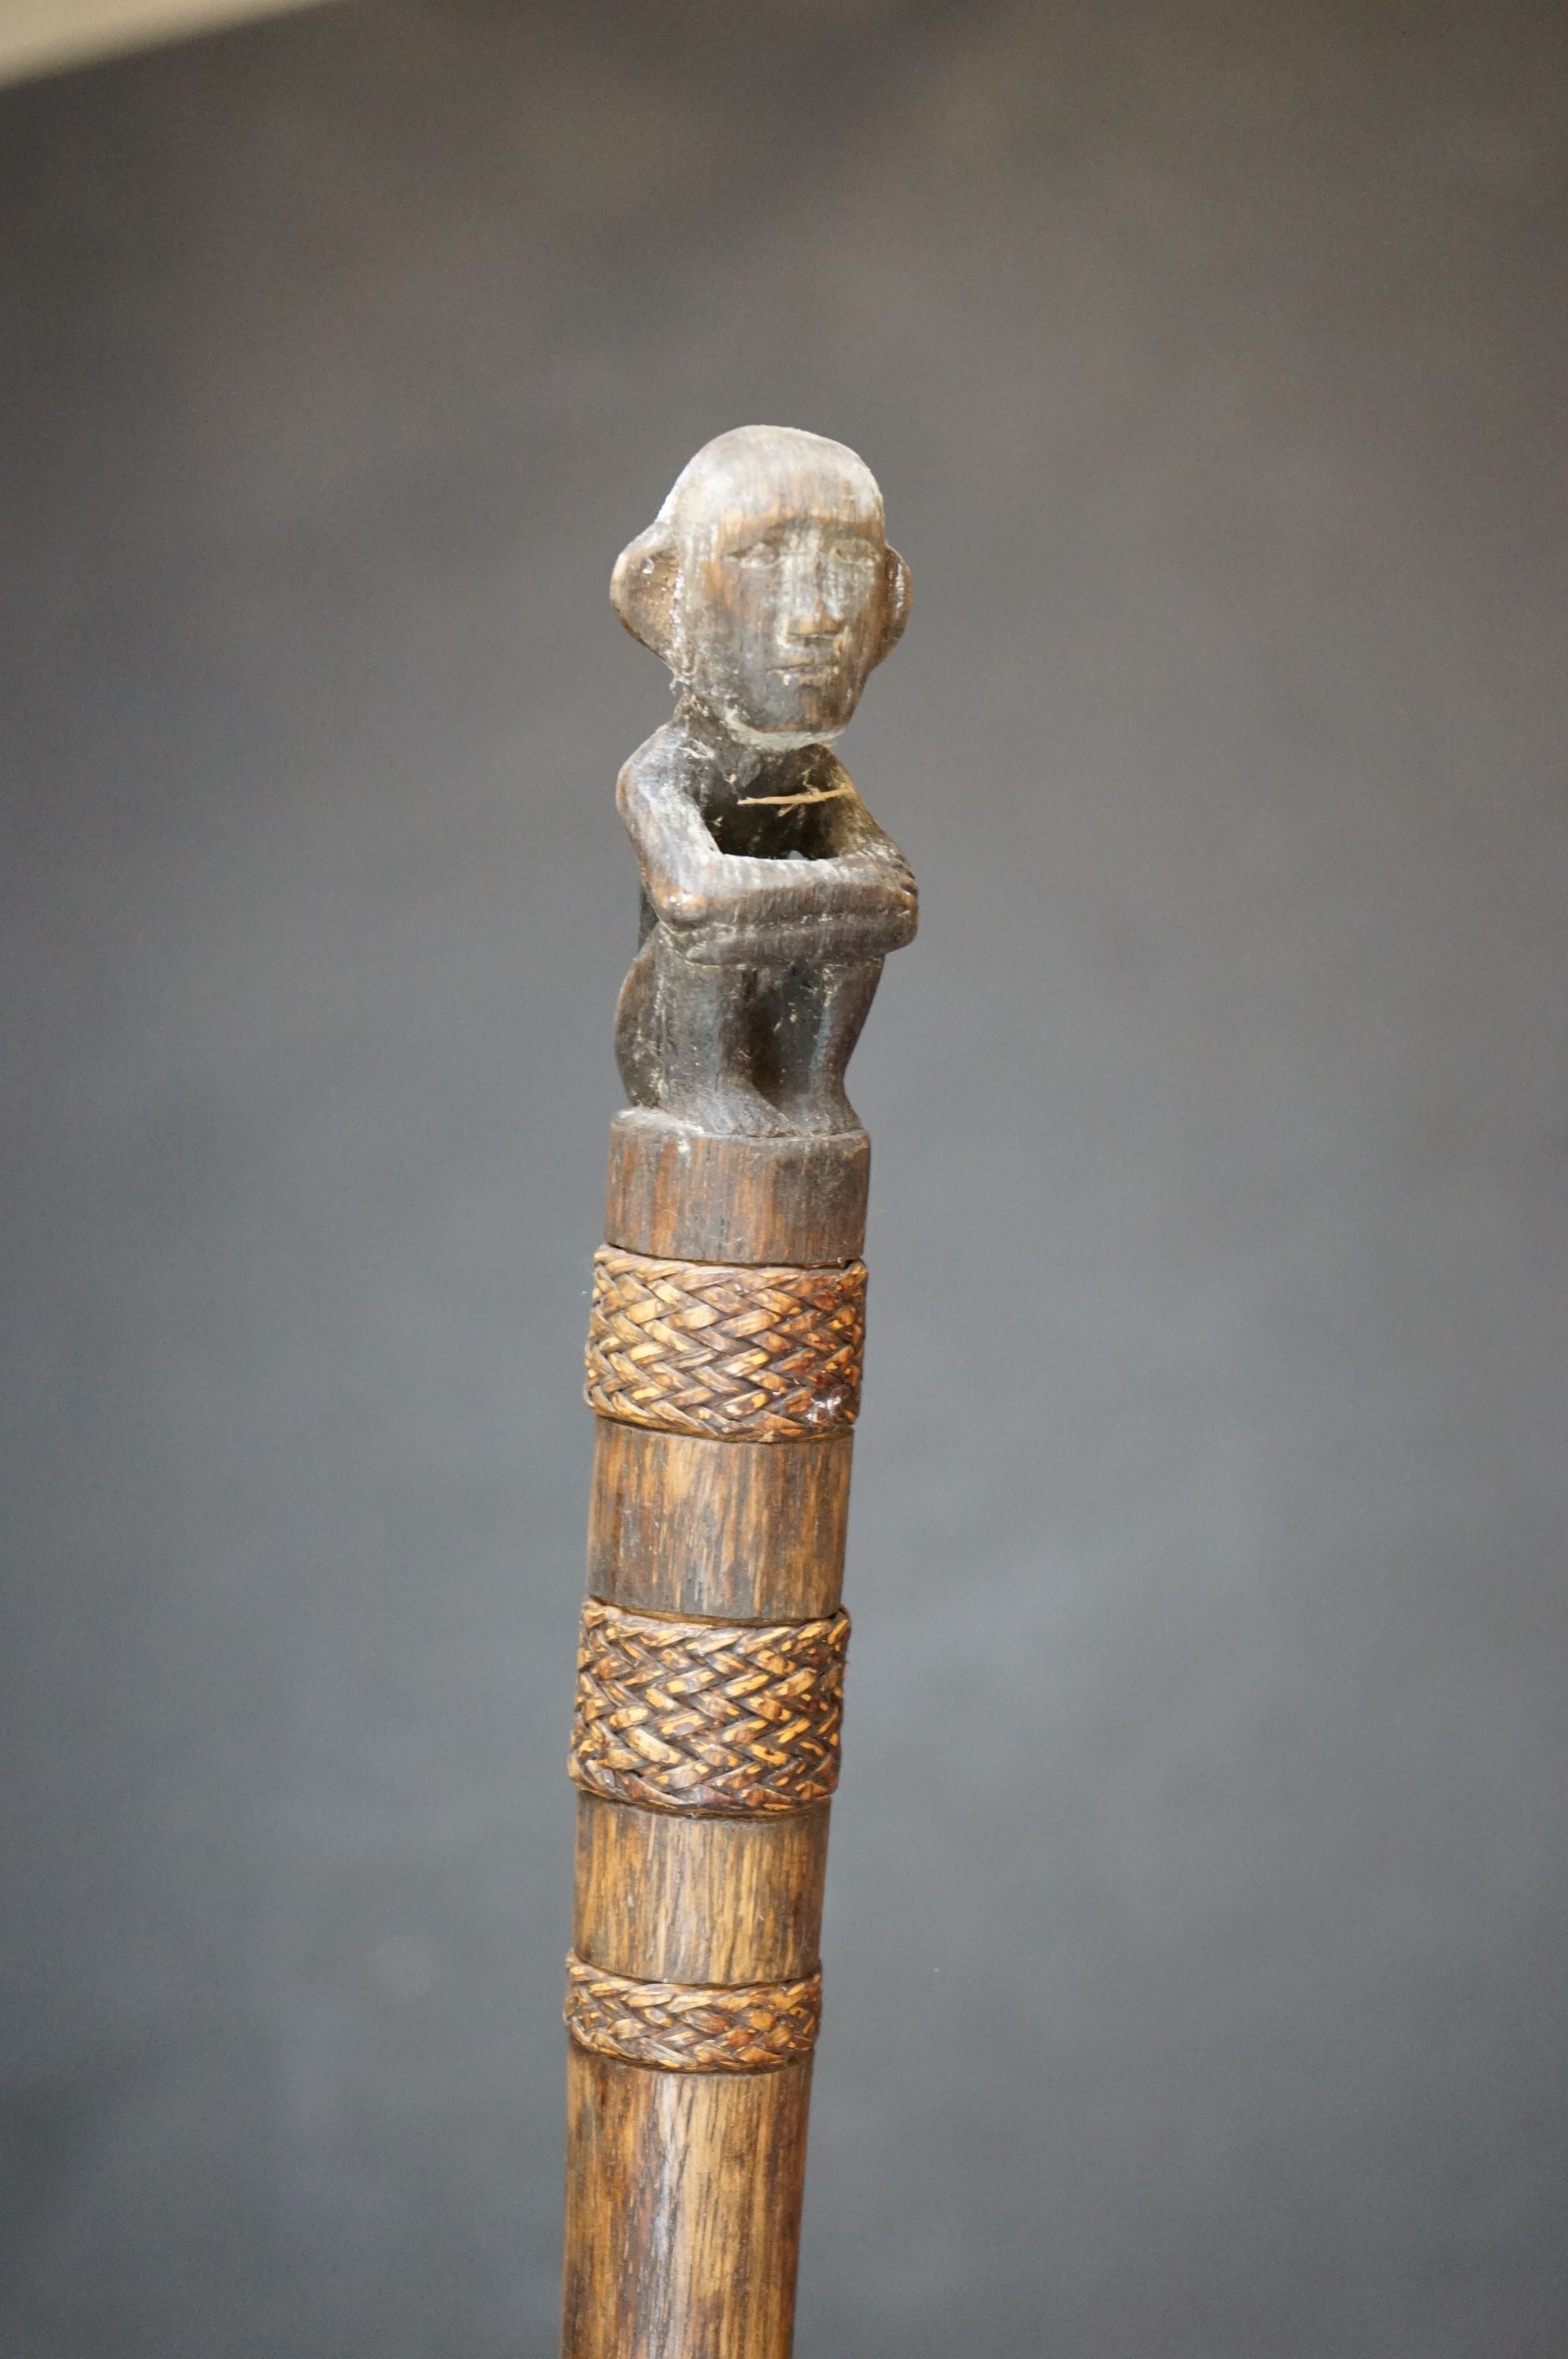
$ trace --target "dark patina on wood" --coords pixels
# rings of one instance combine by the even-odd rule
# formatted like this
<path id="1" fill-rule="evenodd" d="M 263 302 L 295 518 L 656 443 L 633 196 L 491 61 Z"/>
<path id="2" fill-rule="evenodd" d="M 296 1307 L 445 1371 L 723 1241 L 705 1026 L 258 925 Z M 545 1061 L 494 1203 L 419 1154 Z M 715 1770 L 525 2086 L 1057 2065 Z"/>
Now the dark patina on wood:
<path id="1" fill-rule="evenodd" d="M 910 603 L 907 569 L 885 538 L 881 495 L 864 463 L 841 445 L 791 429 L 753 427 L 718 438 L 689 462 L 659 515 L 616 564 L 611 595 L 622 621 L 676 675 L 677 711 L 622 770 L 617 792 L 642 874 L 640 945 L 616 1011 L 616 1050 L 630 1104 L 611 1126 L 605 1247 L 598 1258 L 587 1389 L 599 1421 L 573 1775 L 579 1786 L 574 1948 L 568 1967 L 569 2078 L 564 2359 L 789 2359 L 811 2061 L 821 1999 L 817 1943 L 848 1630 L 838 1602 L 862 1338 L 868 1142 L 845 1093 L 845 1073 L 887 956 L 915 931 L 915 887 L 906 863 L 862 802 L 834 749 L 871 670 L 902 635 Z"/>

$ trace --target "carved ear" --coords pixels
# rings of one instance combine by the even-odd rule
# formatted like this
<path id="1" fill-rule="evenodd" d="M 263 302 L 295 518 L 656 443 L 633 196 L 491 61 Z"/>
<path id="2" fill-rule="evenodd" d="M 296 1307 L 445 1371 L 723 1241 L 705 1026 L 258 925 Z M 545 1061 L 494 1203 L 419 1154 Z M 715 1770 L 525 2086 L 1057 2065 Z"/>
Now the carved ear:
<path id="1" fill-rule="evenodd" d="M 885 554 L 887 617 L 877 658 L 878 663 L 890 654 L 903 634 L 912 603 L 912 582 L 909 568 L 900 554 L 890 544 Z"/>
<path id="2" fill-rule="evenodd" d="M 678 551 L 675 536 L 667 523 L 658 519 L 622 551 L 613 570 L 610 596 L 617 614 L 629 633 L 674 669 L 675 605 Z"/>

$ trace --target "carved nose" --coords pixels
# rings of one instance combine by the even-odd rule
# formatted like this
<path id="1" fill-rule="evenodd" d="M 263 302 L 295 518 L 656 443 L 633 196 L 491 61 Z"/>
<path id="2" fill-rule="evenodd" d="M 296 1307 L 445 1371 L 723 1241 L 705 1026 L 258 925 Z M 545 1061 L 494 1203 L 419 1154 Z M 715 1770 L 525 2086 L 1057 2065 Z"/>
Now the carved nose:
<path id="1" fill-rule="evenodd" d="M 790 625 L 790 637 L 800 640 L 837 639 L 842 629 L 842 619 L 831 607 L 817 584 L 814 594 L 802 611 L 795 614 Z"/>
<path id="2" fill-rule="evenodd" d="M 796 573 L 795 610 L 787 625 L 790 638 L 796 641 L 818 641 L 837 638 L 843 629 L 843 618 L 830 594 L 827 578 L 819 563 L 807 559 Z"/>

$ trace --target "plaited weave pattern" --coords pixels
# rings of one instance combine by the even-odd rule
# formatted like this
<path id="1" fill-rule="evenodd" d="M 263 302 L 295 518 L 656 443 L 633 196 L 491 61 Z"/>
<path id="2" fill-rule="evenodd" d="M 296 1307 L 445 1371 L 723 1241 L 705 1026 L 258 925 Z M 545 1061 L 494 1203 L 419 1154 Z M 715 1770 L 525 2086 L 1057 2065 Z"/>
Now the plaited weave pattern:
<path id="1" fill-rule="evenodd" d="M 747 1440 L 791 1440 L 819 1434 L 852 1423 L 858 1412 L 863 1349 L 865 1264 L 816 1268 L 712 1265 L 651 1258 L 606 1246 L 596 1255 L 588 1355 L 587 1400 L 600 1415 L 673 1431 Z"/>
<path id="2" fill-rule="evenodd" d="M 825 1800 L 837 1784 L 849 1616 L 844 1613 L 798 1624 L 762 1625 L 701 1623 L 634 1614 L 589 1598 L 583 1612 L 570 1775 L 579 1785 L 610 1799 L 659 1809 L 730 1813 L 789 1810 Z"/>
<path id="3" fill-rule="evenodd" d="M 818 2035 L 821 2006 L 821 1973 L 798 1981 L 724 1988 L 643 1982 L 608 1973 L 568 1954 L 565 2021 L 573 2038 L 587 2049 L 637 2064 L 693 2072 L 756 2072 L 780 2069 L 809 2052 Z"/>

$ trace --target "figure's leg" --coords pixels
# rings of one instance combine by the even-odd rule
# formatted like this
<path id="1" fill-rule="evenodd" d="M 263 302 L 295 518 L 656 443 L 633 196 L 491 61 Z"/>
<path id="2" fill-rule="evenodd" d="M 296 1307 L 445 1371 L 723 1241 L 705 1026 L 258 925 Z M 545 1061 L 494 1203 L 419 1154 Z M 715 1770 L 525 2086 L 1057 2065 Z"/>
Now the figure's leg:
<path id="1" fill-rule="evenodd" d="M 753 1076 L 754 979 L 746 969 L 688 960 L 676 950 L 661 929 L 651 938 L 653 1005 L 656 1015 L 656 1104 L 672 1117 L 719 1135 L 769 1136 L 786 1132 L 795 1125 L 759 1090 Z"/>
<path id="2" fill-rule="evenodd" d="M 786 996 L 794 1005 L 795 1053 L 784 1103 L 792 1127 L 813 1132 L 841 1132 L 860 1127 L 845 1092 L 844 1076 L 880 980 L 881 960 L 856 964 L 797 970 Z"/>
<path id="3" fill-rule="evenodd" d="M 659 1103 L 660 1064 L 654 939 L 644 940 L 626 976 L 617 1001 L 613 1037 L 617 1063 L 630 1104 L 652 1108 Z"/>

